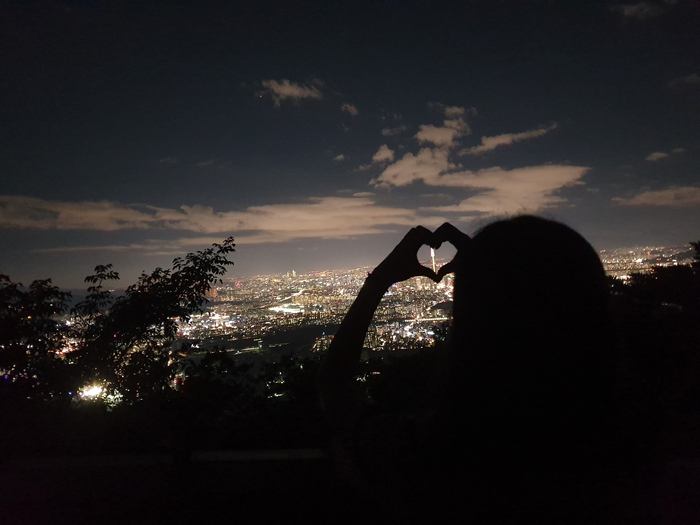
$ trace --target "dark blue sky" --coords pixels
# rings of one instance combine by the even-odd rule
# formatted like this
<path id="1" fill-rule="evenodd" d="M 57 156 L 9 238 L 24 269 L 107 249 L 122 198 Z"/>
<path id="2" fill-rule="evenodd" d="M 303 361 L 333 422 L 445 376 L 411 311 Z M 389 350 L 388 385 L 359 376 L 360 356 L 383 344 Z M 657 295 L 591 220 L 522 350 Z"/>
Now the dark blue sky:
<path id="1" fill-rule="evenodd" d="M 469 232 L 500 215 L 534 211 L 563 221 L 580 230 L 598 249 L 640 245 L 678 245 L 700 237 L 700 4 L 694 1 L 624 2 L 539 2 L 526 0 L 497 2 L 372 2 L 54 2 L 4 2 L 0 8 L 0 271 L 25 282 L 50 276 L 61 286 L 77 287 L 96 264 L 113 262 L 128 283 L 140 271 L 167 264 L 172 258 L 234 234 L 238 244 L 233 275 L 334 268 L 377 263 L 412 224 L 435 227 L 447 219 Z"/>

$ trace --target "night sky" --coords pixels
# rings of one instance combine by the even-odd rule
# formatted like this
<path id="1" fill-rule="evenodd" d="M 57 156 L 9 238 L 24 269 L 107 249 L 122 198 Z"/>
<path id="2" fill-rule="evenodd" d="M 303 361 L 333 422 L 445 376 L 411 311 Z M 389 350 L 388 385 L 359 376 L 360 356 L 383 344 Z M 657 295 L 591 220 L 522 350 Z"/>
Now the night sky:
<path id="1" fill-rule="evenodd" d="M 447 219 L 469 233 L 496 217 L 529 211 L 560 220 L 579 230 L 598 249 L 643 245 L 681 245 L 700 238 L 700 1 L 628 2 L 563 1 L 437 2 L 202 2 L 162 1 L 3 2 L 0 6 L 0 271 L 21 282 L 50 277 L 62 287 L 79 287 L 95 265 L 113 263 L 128 285 L 139 273 L 233 235 L 238 245 L 230 275 L 328 269 L 377 264 L 413 224 L 435 228 Z"/>

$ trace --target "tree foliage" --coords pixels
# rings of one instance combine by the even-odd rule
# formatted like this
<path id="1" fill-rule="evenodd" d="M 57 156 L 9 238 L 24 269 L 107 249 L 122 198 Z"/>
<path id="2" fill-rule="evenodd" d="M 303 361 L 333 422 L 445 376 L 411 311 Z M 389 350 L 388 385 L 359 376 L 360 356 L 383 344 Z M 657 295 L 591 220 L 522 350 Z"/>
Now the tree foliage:
<path id="1" fill-rule="evenodd" d="M 176 337 L 178 321 L 188 321 L 193 314 L 203 312 L 211 285 L 218 281 L 232 262 L 226 257 L 234 251 L 235 245 L 232 237 L 207 249 L 175 258 L 170 269 L 157 268 L 150 273 L 142 273 L 137 282 L 126 289 L 123 295 L 116 297 L 108 286 L 119 279 L 119 274 L 109 265 L 96 266 L 94 274 L 87 277 L 88 295 L 70 310 L 73 322 L 69 325 L 57 322 L 56 316 L 67 312 L 71 293 L 61 291 L 48 280 L 35 281 L 26 289 L 6 276 L 0 276 L 0 369 L 3 373 L 4 390 L 28 398 L 64 397 L 86 386 L 94 385 L 103 388 L 105 392 L 130 402 L 168 388 L 172 381 L 177 365 L 171 344 Z"/>
<path id="2" fill-rule="evenodd" d="M 690 242 L 690 244 L 693 248 L 695 253 L 694 254 L 694 260 L 692 264 L 692 267 L 696 269 L 700 269 L 700 241 L 696 241 L 694 242 Z"/>
<path id="3" fill-rule="evenodd" d="M 3 391 L 22 397 L 43 397 L 48 394 L 51 383 L 55 382 L 58 371 L 57 362 L 58 354 L 63 347 L 67 336 L 67 328 L 56 321 L 55 316 L 67 311 L 71 293 L 62 291 L 53 285 L 50 279 L 33 281 L 26 290 L 21 283 L 13 283 L 7 275 L 0 275 L 0 371 Z"/>
<path id="4" fill-rule="evenodd" d="M 174 258 L 171 269 L 156 268 L 150 274 L 142 273 L 137 282 L 126 289 L 124 294 L 114 299 L 109 291 L 104 289 L 105 283 L 118 279 L 118 274 L 111 270 L 111 265 L 97 267 L 94 274 L 85 279 L 91 285 L 86 300 L 78 304 L 72 312 L 77 317 L 80 334 L 78 349 L 70 355 L 80 372 L 82 381 L 103 385 L 113 395 L 119 394 L 129 402 L 166 388 L 173 379 L 177 364 L 170 345 L 177 335 L 177 321 L 188 321 L 193 314 L 203 312 L 211 285 L 218 281 L 232 263 L 226 256 L 234 251 L 233 237 L 204 250 L 189 254 L 184 258 Z"/>

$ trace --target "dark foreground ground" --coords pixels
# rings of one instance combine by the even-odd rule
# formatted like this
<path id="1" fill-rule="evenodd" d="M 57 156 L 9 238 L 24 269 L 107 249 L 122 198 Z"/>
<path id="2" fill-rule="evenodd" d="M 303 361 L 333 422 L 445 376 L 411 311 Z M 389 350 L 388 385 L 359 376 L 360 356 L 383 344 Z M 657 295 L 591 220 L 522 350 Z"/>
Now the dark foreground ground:
<path id="1" fill-rule="evenodd" d="M 189 466 L 176 467 L 167 455 L 6 460 L 0 463 L 0 524 L 112 525 L 141 524 L 288 523 L 371 523 L 386 515 L 376 505 L 343 496 L 334 477 L 330 462 L 319 448 L 289 451 L 217 452 L 195 453 Z"/>
<path id="2" fill-rule="evenodd" d="M 329 460 L 318 448 L 292 451 L 232 452 L 194 453 L 191 463 L 175 467 L 169 456 L 113 456 L 2 461 L 0 473 L 0 523 L 78 525 L 253 523 L 364 523 L 393 522 L 392 517 L 368 499 L 342 497 Z M 686 459 L 666 463 L 656 475 L 641 471 L 638 482 L 640 496 L 638 505 L 626 523 L 683 524 L 700 524 L 700 460 Z"/>

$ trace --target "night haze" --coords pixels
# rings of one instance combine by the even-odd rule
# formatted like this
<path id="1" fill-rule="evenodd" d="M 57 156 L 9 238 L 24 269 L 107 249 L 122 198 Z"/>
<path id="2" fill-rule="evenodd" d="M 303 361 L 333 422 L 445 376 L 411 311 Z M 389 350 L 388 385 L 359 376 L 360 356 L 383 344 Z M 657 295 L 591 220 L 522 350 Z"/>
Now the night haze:
<path id="1" fill-rule="evenodd" d="M 0 272 L 24 283 L 48 277 L 63 288 L 78 288 L 96 264 L 112 263 L 127 285 L 143 270 L 169 265 L 171 259 L 234 236 L 237 246 L 231 276 L 376 265 L 409 228 L 420 223 L 432 230 L 447 220 L 469 233 L 497 217 L 526 212 L 557 219 L 575 228 L 599 250 L 631 246 L 680 246 L 700 236 L 700 3 L 680 0 L 652 2 L 472 2 L 459 6 L 435 2 L 322 3 L 250 2 L 3 2 L 0 9 Z"/>

